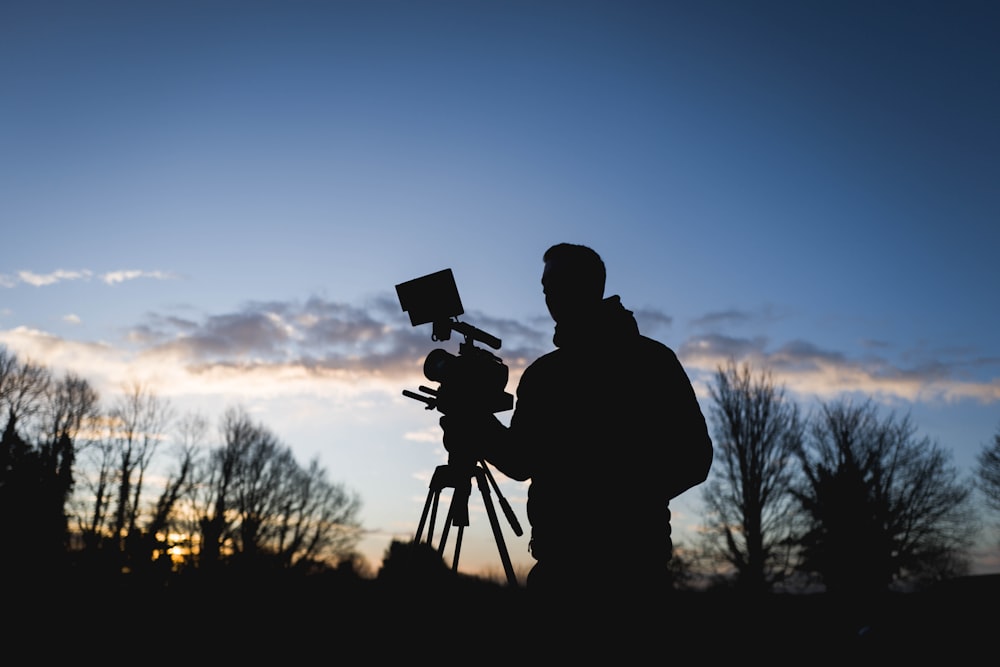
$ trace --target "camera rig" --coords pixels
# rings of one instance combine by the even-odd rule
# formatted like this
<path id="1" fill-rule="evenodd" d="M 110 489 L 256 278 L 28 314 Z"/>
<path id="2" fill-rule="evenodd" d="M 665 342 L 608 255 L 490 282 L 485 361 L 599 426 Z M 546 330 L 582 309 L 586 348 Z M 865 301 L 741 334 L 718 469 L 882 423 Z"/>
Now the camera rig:
<path id="1" fill-rule="evenodd" d="M 440 383 L 437 388 L 419 386 L 420 393 L 404 390 L 404 396 L 426 403 L 426 409 L 437 409 L 441 412 L 501 412 L 513 408 L 513 396 L 504 391 L 509 377 L 509 370 L 499 357 L 475 344 L 476 340 L 496 350 L 501 348 L 501 339 L 456 318 L 464 312 L 451 269 L 445 269 L 395 286 L 402 309 L 409 314 L 412 327 L 432 322 L 432 341 L 450 341 L 452 331 L 462 334 L 466 339 L 459 346 L 459 355 L 454 355 L 441 348 L 430 351 L 424 362 L 424 374 L 428 379 Z"/>
<path id="2" fill-rule="evenodd" d="M 456 356 L 440 348 L 432 350 L 424 360 L 424 374 L 429 380 L 440 383 L 437 388 L 419 386 L 420 393 L 403 389 L 403 395 L 425 403 L 427 409 L 436 409 L 443 413 L 455 412 L 461 415 L 477 415 L 508 410 L 513 407 L 513 396 L 504 391 L 510 372 L 499 357 L 475 344 L 477 340 L 496 350 L 502 346 L 499 338 L 457 319 L 464 311 L 451 268 L 395 285 L 402 310 L 408 313 L 412 327 L 432 322 L 432 341 L 449 341 L 453 331 L 465 336 Z M 451 502 L 437 549 L 443 556 L 450 527 L 457 526 L 457 538 L 453 553 L 452 569 L 457 570 L 464 528 L 469 525 L 468 503 L 472 478 L 476 480 L 485 505 L 509 585 L 516 586 L 517 581 L 490 495 L 490 486 L 495 491 L 502 508 L 516 535 L 520 536 L 523 532 L 509 504 L 503 496 L 485 461 L 472 443 L 465 443 L 462 454 L 455 455 L 449 450 L 449 464 L 437 466 L 431 481 L 414 542 L 422 543 L 425 524 L 430 519 L 425 541 L 429 544 L 432 540 L 440 495 L 444 488 L 453 488 Z"/>

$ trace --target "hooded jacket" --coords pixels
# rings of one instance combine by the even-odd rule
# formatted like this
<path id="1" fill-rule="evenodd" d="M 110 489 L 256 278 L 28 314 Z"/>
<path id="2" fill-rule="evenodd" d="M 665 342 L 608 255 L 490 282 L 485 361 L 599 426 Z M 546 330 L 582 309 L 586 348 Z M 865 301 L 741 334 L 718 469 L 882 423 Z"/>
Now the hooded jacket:
<path id="1" fill-rule="evenodd" d="M 539 358 L 525 370 L 517 388 L 517 401 L 506 440 L 508 449 L 491 462 L 514 479 L 531 479 L 527 509 L 532 531 L 532 551 L 537 559 L 580 556 L 583 546 L 602 533 L 624 531 L 621 535 L 651 559 L 664 564 L 670 553 L 669 500 L 706 479 L 712 460 L 712 446 L 706 423 L 687 374 L 671 348 L 640 333 L 633 313 L 623 307 L 617 295 L 604 299 L 593 320 L 573 326 L 557 325 L 554 340 L 557 349 Z"/>

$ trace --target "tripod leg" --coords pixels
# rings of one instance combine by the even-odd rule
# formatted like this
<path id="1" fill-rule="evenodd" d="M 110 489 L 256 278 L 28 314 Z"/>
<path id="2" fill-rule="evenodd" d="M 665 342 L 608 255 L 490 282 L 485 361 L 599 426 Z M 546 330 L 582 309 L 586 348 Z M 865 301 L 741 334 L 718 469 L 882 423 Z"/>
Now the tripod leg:
<path id="1" fill-rule="evenodd" d="M 434 518 L 437 508 L 439 491 L 433 489 L 429 489 L 427 497 L 423 509 L 414 540 L 415 543 L 421 543 L 425 523 L 427 519 L 429 510 L 433 504 L 434 511 L 431 515 L 430 527 L 428 531 L 428 542 L 430 542 L 433 532 Z"/>
<path id="2" fill-rule="evenodd" d="M 434 531 L 440 495 L 440 488 L 434 492 L 433 503 L 427 535 L 427 543 L 432 543 Z"/>
<path id="3" fill-rule="evenodd" d="M 465 524 L 461 519 L 462 509 L 457 509 L 457 504 L 461 502 L 461 498 L 457 496 L 457 490 L 452 495 L 451 501 L 443 528 L 438 547 L 438 551 L 443 557 L 451 526 L 458 526 L 459 530 L 459 535 L 461 538 L 461 531 Z M 453 569 L 458 569 L 456 565 Z"/>
<path id="4" fill-rule="evenodd" d="M 464 533 L 464 526 L 460 525 L 459 524 L 456 536 L 456 542 L 453 555 L 452 568 L 454 571 L 458 571 L 458 566 L 460 553 L 462 544 L 462 540 Z"/>
<path id="5" fill-rule="evenodd" d="M 509 586 L 517 586 L 517 581 L 499 523 L 498 517 L 485 478 L 485 473 L 481 470 L 477 474 L 477 481 L 489 518 L 503 566 L 506 574 Z"/>
<path id="6" fill-rule="evenodd" d="M 443 555 L 450 526 L 457 526 L 460 530 L 469 524 L 468 502 L 471 491 L 471 477 L 467 475 L 460 479 L 452 479 L 452 485 L 453 491 L 446 522 L 442 532 L 439 550 Z"/>

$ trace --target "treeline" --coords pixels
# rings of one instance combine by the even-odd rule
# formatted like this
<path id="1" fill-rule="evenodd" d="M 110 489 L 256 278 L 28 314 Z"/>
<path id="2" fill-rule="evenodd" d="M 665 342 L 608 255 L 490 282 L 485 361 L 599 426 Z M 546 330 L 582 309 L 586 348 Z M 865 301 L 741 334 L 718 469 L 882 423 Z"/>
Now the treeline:
<path id="1" fill-rule="evenodd" d="M 700 488 L 705 509 L 703 532 L 693 548 L 682 551 L 678 568 L 682 575 L 697 571 L 750 592 L 812 588 L 851 595 L 882 592 L 899 587 L 917 587 L 968 573 L 971 549 L 982 526 L 983 510 L 1000 510 L 1000 432 L 981 450 L 976 469 L 965 475 L 952 464 L 950 452 L 926 437 L 921 437 L 908 415 L 880 411 L 871 400 L 843 398 L 820 404 L 808 415 L 775 383 L 769 371 L 732 363 L 718 370 L 711 385 L 711 403 L 706 412 L 713 432 L 715 459 L 709 480 Z M 981 491 L 986 504 L 978 503 L 976 491 Z"/>
<path id="2" fill-rule="evenodd" d="M 316 459 L 300 466 L 287 446 L 239 407 L 228 408 L 218 421 L 214 438 L 205 416 L 175 413 L 169 402 L 141 383 L 129 383 L 107 407 L 85 379 L 71 373 L 56 378 L 46 367 L 20 358 L 0 347 L 0 459 L 0 565 L 5 573 L 59 571 L 73 568 L 93 572 L 322 571 L 335 566 L 356 573 L 368 566 L 354 551 L 361 534 L 359 497 L 341 483 L 332 483 Z M 941 446 L 920 435 L 908 417 L 881 411 L 870 400 L 822 402 L 808 415 L 775 384 L 770 372 L 732 363 L 718 370 L 710 386 L 710 402 L 703 406 L 712 432 L 716 456 L 709 479 L 700 489 L 704 510 L 699 538 L 692 545 L 678 544 L 672 565 L 679 589 L 696 580 L 752 592 L 819 589 L 837 593 L 869 593 L 949 579 L 967 572 L 971 548 L 989 511 L 1000 513 L 1000 430 L 979 455 L 977 469 L 964 476 Z M 409 571 L 413 565 L 397 543 L 387 553 L 379 576 Z"/>
<path id="3" fill-rule="evenodd" d="M 228 408 L 218 421 L 217 438 L 210 438 L 210 421 L 196 413 L 177 414 L 169 402 L 141 383 L 129 382 L 115 402 L 105 407 L 89 381 L 71 372 L 57 378 L 47 367 L 18 357 L 0 345 L 0 419 L 6 418 L 0 443 L 0 533 L 3 537 L 0 565 L 5 573 L 81 570 L 107 572 L 168 572 L 186 569 L 205 571 L 226 567 L 259 570 L 314 569 L 359 562 L 354 550 L 360 535 L 360 498 L 341 483 L 331 482 L 316 459 L 302 466 L 279 438 L 240 407 Z"/>

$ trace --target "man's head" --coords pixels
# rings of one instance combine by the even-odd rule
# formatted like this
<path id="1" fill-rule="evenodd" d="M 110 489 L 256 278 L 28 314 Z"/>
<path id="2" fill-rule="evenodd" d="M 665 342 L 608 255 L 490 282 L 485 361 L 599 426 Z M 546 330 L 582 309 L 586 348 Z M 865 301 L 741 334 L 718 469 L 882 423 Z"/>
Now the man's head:
<path id="1" fill-rule="evenodd" d="M 547 307 L 555 323 L 576 319 L 593 311 L 603 300 L 606 276 L 605 266 L 600 256 L 592 249 L 586 246 L 566 243 L 560 243 L 549 248 L 543 255 L 544 267 L 542 282 Z"/>

